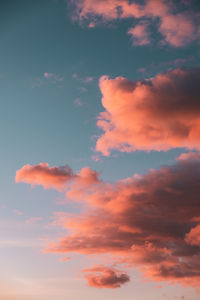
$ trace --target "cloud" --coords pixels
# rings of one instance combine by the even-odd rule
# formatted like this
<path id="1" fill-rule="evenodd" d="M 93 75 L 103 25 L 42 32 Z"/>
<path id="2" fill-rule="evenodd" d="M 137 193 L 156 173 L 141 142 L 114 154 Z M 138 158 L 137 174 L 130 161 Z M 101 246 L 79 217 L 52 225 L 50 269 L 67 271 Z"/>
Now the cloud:
<path id="1" fill-rule="evenodd" d="M 74 101 L 74 103 L 75 105 L 80 107 L 83 106 L 83 102 L 79 99 L 81 98 L 76 98 Z"/>
<path id="2" fill-rule="evenodd" d="M 70 186 L 70 181 L 73 181 L 74 184 L 78 183 L 80 185 L 86 186 L 92 183 L 98 182 L 98 178 L 99 174 L 97 172 L 93 171 L 88 167 L 83 168 L 78 174 L 74 174 L 72 170 L 69 166 L 55 167 L 49 167 L 48 163 L 41 163 L 36 165 L 26 165 L 16 172 L 16 176 L 15 179 L 16 183 L 22 182 L 27 183 L 33 185 L 42 185 L 45 189 L 50 188 L 60 190 L 67 187 L 67 182 Z"/>
<path id="3" fill-rule="evenodd" d="M 85 277 L 88 281 L 89 286 L 92 286 L 98 288 L 112 288 L 110 289 L 118 288 L 122 285 L 126 283 L 130 280 L 129 276 L 124 272 L 119 271 L 113 268 L 110 268 L 102 266 L 97 266 L 90 269 L 86 269 L 82 271 L 87 273 Z"/>
<path id="4" fill-rule="evenodd" d="M 82 213 L 71 215 L 57 215 L 59 225 L 69 233 L 57 242 L 49 246 L 45 252 L 91 254 L 110 254 L 114 263 L 130 268 L 137 268 L 146 276 L 156 281 L 165 281 L 200 287 L 200 245 L 199 241 L 200 223 L 200 187 L 199 183 L 200 175 L 200 155 L 194 154 L 180 157 L 174 166 L 165 166 L 157 170 L 151 170 L 146 174 L 129 178 L 113 183 L 98 181 L 89 181 L 87 185 L 72 184 L 66 195 L 75 201 L 81 201 L 85 206 Z M 91 271 L 92 276 L 88 275 L 89 284 L 96 286 L 106 284 L 104 279 L 108 280 L 115 275 L 109 272 L 104 272 L 102 268 L 103 276 L 94 270 Z"/>
<path id="5" fill-rule="evenodd" d="M 74 73 L 73 75 L 72 73 L 72 78 L 76 80 L 86 84 L 90 83 L 95 79 L 91 76 L 89 76 L 83 77 L 85 78 L 79 76 L 78 74 Z"/>
<path id="6" fill-rule="evenodd" d="M 72 0 L 70 1 L 74 8 L 73 13 L 73 19 L 77 19 L 82 23 L 85 21 L 89 21 L 88 26 L 93 27 L 100 22 L 108 22 L 114 20 L 124 19 L 143 20 L 150 20 L 152 24 L 156 27 L 161 34 L 165 43 L 167 43 L 175 47 L 180 47 L 186 45 L 194 40 L 199 38 L 199 22 L 197 14 L 192 9 L 192 5 L 183 9 L 182 3 L 168 0 L 169 1 L 161 0 L 160 1 L 154 0 L 146 0 L 143 5 L 142 3 L 137 1 L 119 0 Z M 133 39 L 135 45 L 145 45 L 150 43 L 147 25 L 136 25 L 136 27 L 129 29 L 129 34 L 133 34 Z M 148 25 L 149 29 L 152 25 Z"/>
<path id="7" fill-rule="evenodd" d="M 63 228 L 67 233 L 64 237 L 47 247 L 46 252 L 59 253 L 73 253 L 89 255 L 109 254 L 112 262 L 116 265 L 121 265 L 125 268 L 137 268 L 147 277 L 157 281 L 166 281 L 196 287 L 200 287 L 200 244 L 199 240 L 200 224 L 200 187 L 199 183 L 200 177 L 200 153 L 191 152 L 181 155 L 173 166 L 164 166 L 157 170 L 150 170 L 147 174 L 137 175 L 112 183 L 100 180 L 97 172 L 87 167 L 75 173 L 68 167 L 70 175 L 66 175 L 65 181 L 69 184 L 65 185 L 61 179 L 61 186 L 65 186 L 66 198 L 81 203 L 82 210 L 78 214 L 56 213 L 54 224 Z M 22 180 L 31 184 L 42 184 L 45 188 L 60 187 L 58 183 L 60 179 L 60 167 L 49 168 L 46 163 L 34 166 L 26 166 L 17 172 L 22 172 Z M 116 288 L 130 279 L 125 274 L 111 268 L 99 267 L 86 270 L 86 277 L 90 285 L 97 287 L 103 287 Z M 41 166 L 44 166 L 45 172 L 39 177 Z M 49 181 L 49 177 L 44 177 L 50 172 L 54 179 Z M 37 177 L 32 176 L 31 170 L 36 170 Z M 54 180 L 57 175 L 56 186 Z"/>
<path id="8" fill-rule="evenodd" d="M 36 224 L 42 221 L 44 219 L 41 217 L 30 217 L 26 219 L 25 222 L 25 223 L 29 225 Z"/>
<path id="9" fill-rule="evenodd" d="M 24 182 L 33 185 L 41 185 L 45 188 L 52 188 L 59 189 L 64 187 L 67 181 L 71 179 L 74 175 L 73 176 L 73 171 L 68 166 L 60 167 L 49 167 L 48 163 L 40 163 L 40 164 L 32 166 L 30 165 L 26 165 L 16 172 L 16 175 L 15 180 L 18 184 L 20 182 Z"/>
<path id="10" fill-rule="evenodd" d="M 21 210 L 15 209 L 14 208 L 13 213 L 16 215 L 20 215 L 18 216 L 23 215 L 23 212 L 19 211 Z"/>
<path id="11" fill-rule="evenodd" d="M 62 257 L 61 256 L 60 261 L 68 261 L 72 259 L 69 257 Z"/>
<path id="12" fill-rule="evenodd" d="M 97 126 L 105 132 L 97 139 L 96 150 L 108 156 L 111 150 L 118 150 L 124 152 L 129 152 L 137 150 L 143 150 L 147 151 L 154 150 L 160 151 L 162 150 L 166 151 L 172 148 L 177 148 L 200 149 L 199 135 L 200 133 L 200 88 L 199 84 L 200 74 L 200 68 L 195 68 L 191 69 L 177 69 L 164 73 L 159 74 L 152 78 L 141 81 L 131 81 L 123 77 L 118 77 L 112 80 L 107 76 L 102 76 L 99 83 L 102 94 L 102 104 L 105 110 L 98 117 Z"/>
<path id="13" fill-rule="evenodd" d="M 128 34 L 130 34 L 132 38 L 133 44 L 136 45 L 141 45 L 139 46 L 147 45 L 151 43 L 150 34 L 148 30 L 149 23 L 147 22 L 140 22 L 139 24 L 134 27 L 129 29 Z"/>
<path id="14" fill-rule="evenodd" d="M 62 75 L 46 72 L 40 77 L 34 78 L 33 82 L 32 83 L 32 88 L 40 87 L 50 83 L 50 84 L 54 84 L 58 86 L 59 88 L 61 83 L 64 79 L 64 77 L 60 76 Z"/>
<path id="15" fill-rule="evenodd" d="M 65 79 L 63 77 L 57 74 L 45 72 L 43 75 L 44 78 L 47 79 L 51 80 L 53 83 L 60 82 L 61 82 Z"/>
<path id="16" fill-rule="evenodd" d="M 193 20 L 191 16 L 187 14 L 179 13 L 181 14 L 172 15 L 168 15 L 163 18 L 159 29 L 165 38 L 165 41 L 175 47 L 185 46 L 187 44 L 200 37 L 199 36 Z"/>
<path id="17" fill-rule="evenodd" d="M 189 233 L 187 234 L 185 239 L 187 243 L 188 243 L 195 246 L 196 244 L 196 246 L 200 246 L 200 224 L 191 229 Z"/>

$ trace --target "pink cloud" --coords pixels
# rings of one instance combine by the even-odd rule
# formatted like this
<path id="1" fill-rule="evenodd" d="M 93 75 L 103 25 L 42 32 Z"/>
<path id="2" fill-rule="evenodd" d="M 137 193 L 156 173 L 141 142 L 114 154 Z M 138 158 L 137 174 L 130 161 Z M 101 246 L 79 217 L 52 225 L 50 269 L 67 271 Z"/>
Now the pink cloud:
<path id="1" fill-rule="evenodd" d="M 185 46 L 187 44 L 191 42 L 199 37 L 198 30 L 196 27 L 192 17 L 191 16 L 186 14 L 180 13 L 181 14 L 173 15 L 168 15 L 162 18 L 162 21 L 159 29 L 165 38 L 165 41 L 175 47 Z"/>
<path id="2" fill-rule="evenodd" d="M 62 257 L 61 256 L 60 261 L 68 261 L 72 259 L 69 257 Z"/>
<path id="3" fill-rule="evenodd" d="M 75 80 L 79 81 L 83 83 L 87 83 L 85 84 L 90 83 L 95 79 L 91 76 L 81 77 L 77 74 L 75 73 L 74 73 L 73 75 L 72 73 L 72 78 L 77 79 Z"/>
<path id="4" fill-rule="evenodd" d="M 200 224 L 198 224 L 198 225 L 191 229 L 189 233 L 187 234 L 185 239 L 187 243 L 188 243 L 194 246 L 200 246 Z"/>
<path id="5" fill-rule="evenodd" d="M 149 24 L 146 22 L 140 22 L 139 24 L 134 27 L 129 29 L 128 32 L 128 34 L 130 34 L 132 38 L 133 44 L 136 45 L 141 45 L 139 46 L 147 45 L 151 43 L 150 34 L 148 28 Z"/>
<path id="6" fill-rule="evenodd" d="M 137 69 L 137 72 L 144 73 L 148 70 L 147 69 L 143 67 L 144 68 L 141 68 Z"/>
<path id="7" fill-rule="evenodd" d="M 200 222 L 200 187 L 199 183 L 200 173 L 200 153 L 188 153 L 178 158 L 176 164 L 169 166 L 165 166 L 157 170 L 152 170 L 143 175 L 130 177 L 114 183 L 110 183 L 99 180 L 98 173 L 87 167 L 83 169 L 74 176 L 66 189 L 66 197 L 76 201 L 81 201 L 83 208 L 82 212 L 74 214 L 57 213 L 56 218 L 55 224 L 67 230 L 67 235 L 47 248 L 46 252 L 92 254 L 109 254 L 115 264 L 122 264 L 126 268 L 137 268 L 146 276 L 156 281 L 165 281 L 200 287 L 200 246 L 199 242 Z M 120 285 L 119 278 L 123 279 L 119 275 L 103 269 L 99 270 L 91 269 L 86 276 L 90 285 L 98 287 L 110 287 L 110 281 Z"/>
<path id="8" fill-rule="evenodd" d="M 199 285 L 199 266 L 198 261 L 200 253 L 200 249 L 195 241 L 200 229 L 196 230 L 200 220 L 199 201 L 199 175 L 200 165 L 199 154 L 181 156 L 175 166 L 163 168 L 149 173 L 143 176 L 130 178 L 113 184 L 103 183 L 98 180 L 97 173 L 87 168 L 82 169 L 79 174 L 78 180 L 74 177 L 75 184 L 70 187 L 71 191 L 70 196 L 76 201 L 85 201 L 90 204 L 92 210 L 78 216 L 61 216 L 64 227 L 70 229 L 71 233 L 56 245 L 49 247 L 49 252 L 58 252 L 63 253 L 72 252 L 89 254 L 100 253 L 108 253 L 119 256 L 119 260 L 130 267 L 138 267 L 155 280 L 163 280 L 176 281 L 193 285 Z M 86 277 L 90 285 L 98 287 L 117 287 L 124 277 L 107 271 L 93 269 Z"/>
<path id="9" fill-rule="evenodd" d="M 43 74 L 45 78 L 51 78 L 53 74 L 51 73 L 44 72 L 46 73 Z"/>
<path id="10" fill-rule="evenodd" d="M 85 83 L 89 83 L 93 81 L 93 77 L 91 76 L 89 76 L 85 78 L 84 81 Z"/>
<path id="11" fill-rule="evenodd" d="M 16 215 L 20 215 L 18 216 L 23 215 L 23 214 L 24 213 L 19 210 L 15 209 L 14 211 L 13 209 L 13 213 Z"/>
<path id="12" fill-rule="evenodd" d="M 105 22 L 114 20 L 131 18 L 134 19 L 151 20 L 158 30 L 163 36 L 165 42 L 175 47 L 185 46 L 186 45 L 199 37 L 199 24 L 197 16 L 195 12 L 189 12 L 188 7 L 186 11 L 182 11 L 182 9 L 177 2 L 173 1 L 155 0 L 146 0 L 144 4 L 140 4 L 126 0 L 70 0 L 74 5 L 73 19 L 77 19 L 81 22 L 89 20 L 89 27 L 93 27 L 100 22 Z M 129 30 L 129 34 L 133 34 L 134 45 L 144 45 L 149 44 L 149 27 L 147 30 L 147 22 L 146 26 L 142 25 L 137 25 L 136 27 Z M 155 25 L 155 19 L 160 21 Z M 176 12 L 180 9 L 181 12 Z"/>
<path id="13" fill-rule="evenodd" d="M 200 107 L 199 103 L 200 91 L 199 81 L 200 75 L 200 68 L 194 69 L 178 69 L 157 75 L 153 78 L 134 82 L 122 77 L 111 79 L 106 76 L 101 77 L 99 85 L 102 93 L 102 104 L 106 111 L 99 114 L 97 126 L 105 132 L 97 139 L 96 150 L 108 156 L 111 150 L 118 150 L 124 152 L 129 152 L 137 150 L 141 150 L 150 151 L 150 150 L 165 151 L 172 148 L 183 147 L 190 149 L 200 149 L 199 135 L 200 133 Z"/>
<path id="14" fill-rule="evenodd" d="M 47 72 L 43 73 L 42 77 L 38 77 L 33 80 L 32 84 L 32 88 L 40 87 L 48 83 L 59 85 L 57 86 L 60 87 L 59 84 L 61 84 L 61 83 L 64 79 L 64 77 L 60 76 L 62 75 Z"/>
<path id="15" fill-rule="evenodd" d="M 60 167 L 49 167 L 48 163 L 40 163 L 40 164 L 32 166 L 30 165 L 26 165 L 16 172 L 16 176 L 15 179 L 16 183 L 23 182 L 33 185 L 41 185 L 45 188 L 52 188 L 59 189 L 63 188 L 66 184 L 67 181 L 71 179 L 74 175 L 73 176 L 73 171 L 68 166 Z"/>
<path id="16" fill-rule="evenodd" d="M 92 286 L 98 288 L 108 288 L 112 289 L 122 287 L 120 286 L 126 283 L 130 280 L 129 276 L 124 272 L 122 272 L 113 268 L 110 268 L 102 266 L 97 266 L 90 269 L 86 269 L 82 271 L 87 273 L 85 277 L 88 281 L 89 286 Z"/>
<path id="17" fill-rule="evenodd" d="M 25 222 L 25 223 L 30 225 L 35 224 L 42 221 L 44 219 L 41 217 L 30 217 L 26 219 Z"/>
<path id="18" fill-rule="evenodd" d="M 55 82 L 60 82 L 64 80 L 64 78 L 57 74 L 45 72 L 43 75 L 45 79 L 50 79 L 54 81 Z"/>
<path id="19" fill-rule="evenodd" d="M 83 168 L 78 174 L 74 174 L 72 170 L 69 166 L 55 167 L 49 167 L 48 163 L 41 163 L 37 165 L 26 165 L 16 172 L 16 176 L 15 179 L 16 183 L 22 182 L 27 183 L 33 185 L 42 185 L 45 189 L 50 188 L 60 190 L 67 189 L 70 184 L 79 184 L 79 186 L 87 186 L 91 184 L 99 181 L 98 177 L 99 175 L 98 173 L 92 170 L 88 167 Z"/>

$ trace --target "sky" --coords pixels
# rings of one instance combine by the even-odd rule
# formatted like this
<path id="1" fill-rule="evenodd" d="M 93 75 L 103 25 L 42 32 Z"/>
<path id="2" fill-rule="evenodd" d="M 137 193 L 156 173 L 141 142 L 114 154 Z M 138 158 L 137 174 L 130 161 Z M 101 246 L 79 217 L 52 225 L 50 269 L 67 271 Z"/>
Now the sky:
<path id="1" fill-rule="evenodd" d="M 0 34 L 1 38 L 0 53 L 0 136 L 1 140 L 0 239 L 0 299 L 7 300 L 97 299 L 152 300 L 200 300 L 200 202 L 199 198 L 200 188 L 200 84 L 200 2 L 196 0 L 0 0 Z"/>

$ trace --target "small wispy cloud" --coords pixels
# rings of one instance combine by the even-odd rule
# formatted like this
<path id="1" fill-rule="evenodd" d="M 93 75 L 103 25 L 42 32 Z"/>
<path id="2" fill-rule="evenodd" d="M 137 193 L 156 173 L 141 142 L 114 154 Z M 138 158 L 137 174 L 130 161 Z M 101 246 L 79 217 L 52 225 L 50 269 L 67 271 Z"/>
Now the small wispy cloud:
<path id="1" fill-rule="evenodd" d="M 51 73 L 45 72 L 43 75 L 44 78 L 46 79 L 53 80 L 55 82 L 62 82 L 64 79 L 64 77 L 60 76 L 62 75 Z"/>
<path id="2" fill-rule="evenodd" d="M 43 219 L 42 217 L 29 217 L 31 218 L 27 218 L 25 221 L 25 223 L 31 225 L 41 222 Z"/>
<path id="3" fill-rule="evenodd" d="M 74 73 L 73 75 L 72 73 L 72 78 L 76 80 L 81 82 L 82 83 L 86 83 L 84 84 L 91 83 L 94 79 L 95 78 L 91 76 L 81 77 L 76 73 Z"/>
<path id="4" fill-rule="evenodd" d="M 35 78 L 34 79 L 32 83 L 32 88 L 34 88 L 42 86 L 46 84 L 55 84 L 59 86 L 63 82 L 64 78 L 64 77 L 59 74 L 52 73 L 48 72 L 44 72 L 42 75 Z"/>
<path id="5" fill-rule="evenodd" d="M 20 215 L 18 216 L 23 215 L 23 212 L 19 211 L 21 210 L 14 209 L 13 212 L 15 215 Z"/>
<path id="6" fill-rule="evenodd" d="M 81 98 L 77 98 L 74 100 L 74 104 L 79 107 L 82 107 L 83 106 L 83 102 L 79 99 Z"/>
<path id="7" fill-rule="evenodd" d="M 72 259 L 69 257 L 61 257 L 59 260 L 63 262 L 64 261 L 68 261 Z"/>

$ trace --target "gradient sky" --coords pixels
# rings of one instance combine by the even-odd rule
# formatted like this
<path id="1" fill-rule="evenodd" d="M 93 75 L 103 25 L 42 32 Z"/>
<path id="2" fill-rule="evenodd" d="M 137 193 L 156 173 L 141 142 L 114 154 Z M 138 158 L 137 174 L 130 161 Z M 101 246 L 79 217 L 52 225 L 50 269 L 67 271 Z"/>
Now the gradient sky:
<path id="1" fill-rule="evenodd" d="M 176 172 L 176 181 L 170 186 L 180 185 L 185 209 L 191 210 L 190 218 L 183 220 L 187 226 L 185 239 L 190 247 L 200 247 L 198 225 L 200 217 L 193 212 L 187 189 L 191 188 L 191 196 L 200 190 L 189 181 L 190 177 L 198 181 L 200 162 L 198 151 L 200 147 L 199 135 L 200 113 L 199 105 L 200 55 L 199 41 L 200 33 L 200 8 L 198 0 L 172 1 L 82 0 L 1 0 L 0 5 L 0 33 L 1 37 L 0 56 L 0 95 L 1 99 L 0 120 L 1 153 L 0 242 L 1 281 L 0 288 L 0 299 L 7 300 L 102 299 L 147 300 L 174 299 L 199 300 L 200 268 L 195 275 L 169 276 L 155 278 L 144 274 L 138 261 L 136 265 L 127 261 L 127 252 L 122 253 L 123 264 L 116 263 L 115 248 L 101 253 L 99 243 L 96 249 L 86 253 L 74 250 L 69 253 L 51 253 L 51 245 L 56 244 L 70 233 L 70 229 L 62 228 L 69 217 L 79 216 L 89 218 L 87 208 L 91 205 L 101 226 L 101 214 L 106 202 L 100 203 L 96 200 L 104 189 L 113 194 L 112 202 L 116 194 L 124 199 L 118 205 L 127 205 L 120 190 L 128 188 L 128 180 L 133 186 L 133 194 L 137 187 L 135 180 L 139 180 L 142 187 L 152 198 L 159 194 L 156 204 L 159 208 L 166 187 L 163 182 L 151 193 L 147 180 L 156 185 L 161 175 L 167 173 L 167 179 Z M 126 273 L 131 279 L 119 288 L 110 288 L 101 282 L 101 288 L 96 288 L 85 274 L 96 274 L 93 266 L 115 270 Z M 126 4 L 130 13 L 133 4 L 141 5 L 142 15 L 125 13 Z M 162 130 L 159 137 L 147 136 L 149 126 L 154 126 L 154 130 Z M 101 115 L 105 127 L 96 123 L 103 111 L 110 113 L 109 118 Z M 86 173 L 78 173 L 86 166 L 98 173 Z M 63 171 L 65 180 L 72 182 L 72 186 L 66 187 L 60 176 Z M 199 250 L 187 258 L 187 264 L 193 264 L 192 255 L 198 258 Z M 38 168 L 39 163 L 49 163 L 45 171 Z M 142 109 L 133 104 L 133 100 L 142 101 Z M 83 235 L 92 233 L 82 230 L 83 223 L 78 230 Z M 87 197 L 83 204 L 77 195 L 80 191 L 80 197 Z M 124 180 L 126 186 L 119 187 L 119 180 Z M 73 170 L 73 175 L 66 170 L 66 164 Z M 138 84 L 138 93 L 130 94 Z M 160 209 L 166 221 L 170 217 Z M 150 169 L 156 170 L 155 179 L 151 173 Z M 27 165 L 31 165 L 28 171 L 22 168 Z M 68 187 L 72 194 L 65 196 Z M 96 174 L 100 173 L 100 181 L 96 180 Z M 90 194 L 96 199 L 91 204 Z M 70 257 L 70 260 L 60 261 L 64 257 Z M 179 259 L 180 267 L 183 258 L 180 254 Z M 191 136 L 184 132 L 188 130 L 192 131 Z M 190 153 L 185 157 L 179 155 L 183 153 Z M 103 141 L 98 149 L 98 141 Z M 163 3 L 162 9 L 156 9 Z M 17 171 L 21 172 L 17 180 Z M 116 272 L 118 282 L 120 275 Z M 169 230 L 166 224 L 165 233 Z M 49 169 L 56 166 L 56 170 Z"/>

